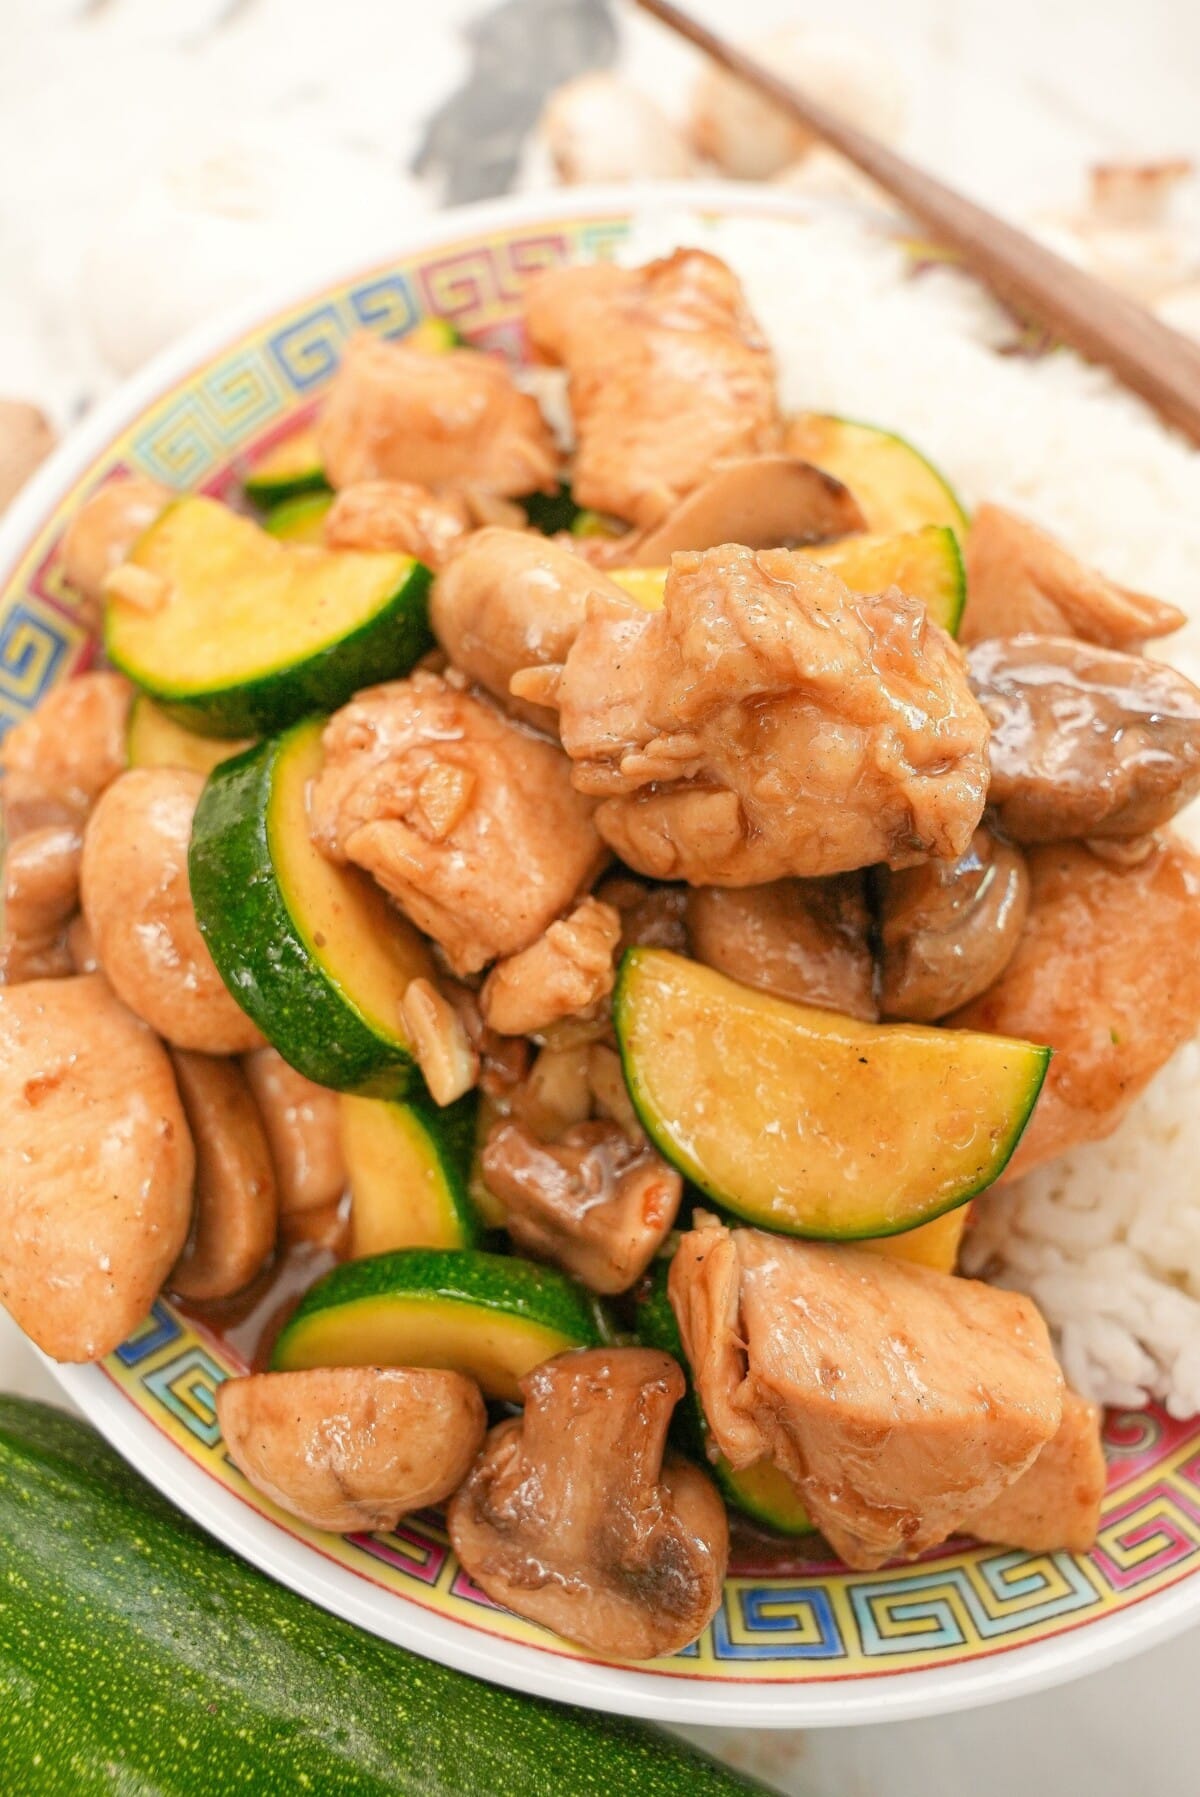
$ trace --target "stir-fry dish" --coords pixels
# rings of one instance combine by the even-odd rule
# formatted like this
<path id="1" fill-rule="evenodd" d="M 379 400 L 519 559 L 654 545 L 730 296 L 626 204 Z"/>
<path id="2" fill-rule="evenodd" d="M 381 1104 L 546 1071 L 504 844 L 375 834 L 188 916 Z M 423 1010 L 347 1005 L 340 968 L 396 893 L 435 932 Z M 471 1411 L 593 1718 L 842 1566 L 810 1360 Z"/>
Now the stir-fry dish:
<path id="1" fill-rule="evenodd" d="M 1145 650 L 1182 622 L 1173 606 L 1115 585 L 1025 518 L 983 503 L 969 522 L 945 481 L 906 441 L 867 424 L 781 411 L 771 350 L 728 266 L 687 249 L 645 267 L 581 266 L 542 273 L 527 290 L 532 357 L 565 373 L 572 436 L 556 435 L 537 398 L 551 377 L 472 347 L 433 319 L 401 341 L 353 338 L 316 421 L 267 449 L 229 502 L 114 478 L 82 505 L 62 545 L 63 571 L 102 628 L 104 663 L 55 690 L 1 745 L 6 836 L 0 964 L 0 1299 L 45 1353 L 69 1362 L 108 1355 L 163 1292 L 242 1345 L 250 1371 L 221 1385 L 217 1409 L 227 1451 L 250 1485 L 315 1530 L 388 1530 L 415 1508 L 440 1505 L 464 1569 L 492 1599 L 601 1655 L 645 1658 L 686 1648 L 719 1606 L 734 1526 L 869 1570 L 963 1536 L 1035 1551 L 1088 1549 L 1106 1482 L 1098 1410 L 1065 1386 L 1046 1325 L 1030 1299 L 956 1272 L 960 1243 L 987 1188 L 1109 1132 L 1200 1021 L 1200 866 L 1171 821 L 1200 788 L 1200 690 Z"/>

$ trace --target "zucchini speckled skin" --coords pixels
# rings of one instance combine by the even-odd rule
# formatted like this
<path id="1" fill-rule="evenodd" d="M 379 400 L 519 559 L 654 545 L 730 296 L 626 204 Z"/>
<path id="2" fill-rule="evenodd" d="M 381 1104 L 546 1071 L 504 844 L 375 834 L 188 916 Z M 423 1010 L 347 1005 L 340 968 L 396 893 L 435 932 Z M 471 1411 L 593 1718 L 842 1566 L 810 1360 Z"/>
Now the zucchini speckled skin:
<path id="1" fill-rule="evenodd" d="M 746 1797 L 763 1789 L 653 1730 L 526 1698 L 429 1663 L 353 1628 L 250 1569 L 184 1519 L 81 1422 L 25 1400 L 0 1396 L 0 1789 L 10 1797 L 252 1797 L 560 1797 Z"/>
<path id="2" fill-rule="evenodd" d="M 189 855 L 189 879 L 198 925 L 225 985 L 282 1056 L 308 1078 L 333 1089 L 389 1099 L 423 1094 L 424 1088 L 399 1021 L 399 998 L 409 978 L 427 971 L 425 951 L 414 931 L 387 903 L 379 889 L 356 869 L 335 869 L 307 843 L 305 817 L 294 815 L 287 802 L 293 784 L 300 790 L 320 764 L 320 719 L 304 723 L 221 764 L 206 784 L 195 813 Z M 358 932 L 395 964 L 395 990 L 388 990 L 375 973 L 365 983 L 358 967 L 354 981 L 336 961 L 335 927 Z M 283 850 L 290 847 L 294 859 L 311 858 L 319 884 L 308 889 L 283 871 Z M 289 831 L 305 834 L 305 841 L 288 844 L 276 838 Z M 323 896 L 330 881 L 338 882 L 332 909 Z"/>

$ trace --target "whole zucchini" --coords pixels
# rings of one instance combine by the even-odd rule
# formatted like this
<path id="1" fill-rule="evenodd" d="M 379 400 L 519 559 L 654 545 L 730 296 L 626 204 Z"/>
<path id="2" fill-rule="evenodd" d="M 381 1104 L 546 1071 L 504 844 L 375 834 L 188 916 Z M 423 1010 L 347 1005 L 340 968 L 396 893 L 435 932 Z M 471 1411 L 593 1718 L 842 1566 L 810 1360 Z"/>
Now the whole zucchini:
<path id="1" fill-rule="evenodd" d="M 188 1522 L 82 1423 L 35 1402 L 0 1396 L 0 1791 L 15 1797 L 224 1797 L 308 1792 L 317 1797 L 500 1797 L 733 1797 L 763 1789 L 652 1729 L 522 1697 L 420 1659 L 334 1618 L 248 1567 Z"/>

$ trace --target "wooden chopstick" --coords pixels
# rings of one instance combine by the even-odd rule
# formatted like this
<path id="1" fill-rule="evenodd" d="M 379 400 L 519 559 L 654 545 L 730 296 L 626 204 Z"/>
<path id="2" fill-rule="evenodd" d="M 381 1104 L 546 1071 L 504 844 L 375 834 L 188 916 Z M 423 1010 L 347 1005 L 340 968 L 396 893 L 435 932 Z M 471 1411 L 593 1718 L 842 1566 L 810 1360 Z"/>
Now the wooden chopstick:
<path id="1" fill-rule="evenodd" d="M 832 146 L 889 193 L 940 242 L 949 247 L 1011 308 L 1034 318 L 1089 359 L 1105 365 L 1164 417 L 1200 445 L 1200 346 L 1154 317 L 1142 306 L 1102 284 L 1025 233 L 969 199 L 832 112 L 668 0 L 634 0 L 638 4 Z"/>

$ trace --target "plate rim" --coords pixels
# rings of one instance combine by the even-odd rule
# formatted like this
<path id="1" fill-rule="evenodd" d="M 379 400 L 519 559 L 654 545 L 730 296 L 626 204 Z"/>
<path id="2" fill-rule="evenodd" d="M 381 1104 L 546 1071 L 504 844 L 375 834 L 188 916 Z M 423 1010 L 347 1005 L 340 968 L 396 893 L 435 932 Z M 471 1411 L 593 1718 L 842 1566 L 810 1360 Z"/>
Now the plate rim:
<path id="1" fill-rule="evenodd" d="M 582 1661 L 489 1633 L 375 1586 L 302 1543 L 220 1484 L 136 1407 L 100 1366 L 62 1365 L 40 1355 L 51 1376 L 111 1445 L 196 1524 L 262 1571 L 324 1608 L 403 1648 L 491 1682 L 546 1698 L 660 1722 L 697 1726 L 776 1728 L 847 1726 L 901 1721 L 982 1706 L 1043 1690 L 1130 1657 L 1182 1631 L 1200 1615 L 1200 1568 L 1110 1614 L 1065 1626 L 1048 1639 L 1001 1646 L 959 1664 L 891 1670 L 886 1665 L 848 1681 L 809 1674 L 792 1684 L 741 1680 L 737 1684 Z M 790 221 L 832 217 L 887 224 L 889 215 L 858 202 L 783 192 L 758 184 L 713 181 L 591 186 L 513 196 L 444 211 L 410 224 L 372 250 L 315 267 L 311 279 L 283 281 L 256 299 L 221 311 L 158 352 L 139 373 L 119 384 L 60 444 L 11 505 L 0 526 L 0 591 L 8 583 L 62 499 L 114 439 L 170 386 L 188 379 L 219 353 L 276 315 L 383 266 L 479 234 L 615 214 L 700 213 Z"/>

